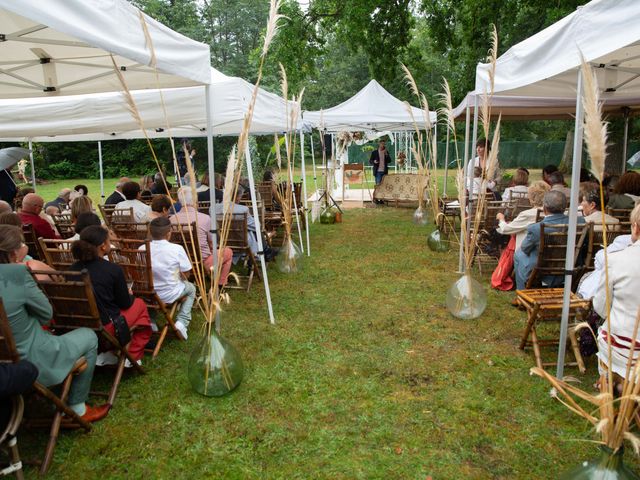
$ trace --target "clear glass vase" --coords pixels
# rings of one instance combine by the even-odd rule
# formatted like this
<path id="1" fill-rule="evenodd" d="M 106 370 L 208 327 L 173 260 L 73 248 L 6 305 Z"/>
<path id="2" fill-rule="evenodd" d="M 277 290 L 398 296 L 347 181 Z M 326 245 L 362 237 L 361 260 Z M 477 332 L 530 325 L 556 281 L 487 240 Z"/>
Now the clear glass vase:
<path id="1" fill-rule="evenodd" d="M 226 395 L 235 389 L 242 382 L 244 367 L 240 353 L 231 343 L 216 333 L 215 329 L 211 328 L 209 333 L 208 330 L 192 352 L 188 366 L 188 377 L 192 387 L 195 391 L 205 396 L 218 397 Z"/>
<path id="2" fill-rule="evenodd" d="M 413 220 L 414 224 L 419 225 L 426 225 L 428 222 L 428 217 L 427 213 L 423 207 L 422 206 L 418 206 L 418 207 L 414 212 L 413 216 Z"/>
<path id="3" fill-rule="evenodd" d="M 285 273 L 295 273 L 301 270 L 303 255 L 301 250 L 295 242 L 293 242 L 289 237 L 284 243 L 276 259 L 277 266 L 280 272 Z"/>
<path id="4" fill-rule="evenodd" d="M 640 479 L 640 477 L 623 464 L 623 458 L 624 450 L 622 447 L 616 452 L 605 446 L 600 446 L 600 455 L 592 460 L 583 462 L 579 467 L 566 473 L 560 477 L 563 480 L 623 480 Z"/>
<path id="5" fill-rule="evenodd" d="M 336 220 L 336 211 L 331 207 L 326 206 L 323 210 L 320 215 L 320 223 L 323 224 L 334 224 Z"/>
<path id="6" fill-rule="evenodd" d="M 449 239 L 446 235 L 442 234 L 440 230 L 436 229 L 428 235 L 427 240 L 427 244 L 430 250 L 437 252 L 448 252 L 450 249 L 450 243 Z"/>
<path id="7" fill-rule="evenodd" d="M 446 303 L 449 312 L 456 317 L 462 319 L 474 319 L 480 316 L 484 311 L 487 305 L 487 295 L 484 287 L 469 274 L 466 274 L 461 277 L 452 285 L 447 294 Z"/>

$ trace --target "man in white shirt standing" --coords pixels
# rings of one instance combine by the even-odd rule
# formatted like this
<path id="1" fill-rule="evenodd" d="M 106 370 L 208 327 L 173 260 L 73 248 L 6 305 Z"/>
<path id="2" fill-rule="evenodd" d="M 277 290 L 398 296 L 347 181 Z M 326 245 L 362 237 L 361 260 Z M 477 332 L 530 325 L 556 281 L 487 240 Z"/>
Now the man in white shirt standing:
<path id="1" fill-rule="evenodd" d="M 115 209 L 124 209 L 133 208 L 133 213 L 135 222 L 140 223 L 144 223 L 148 214 L 151 212 L 151 207 L 140 201 L 141 188 L 137 182 L 131 182 L 131 181 L 124 184 L 122 188 L 122 192 L 126 199 L 126 200 L 118 203 Z"/>
<path id="2" fill-rule="evenodd" d="M 183 247 L 169 242 L 171 234 L 171 221 L 165 217 L 158 217 L 150 222 L 150 232 L 152 239 L 149 245 L 155 290 L 161 300 L 169 305 L 184 297 L 177 313 L 175 326 L 185 340 L 188 336 L 187 331 L 191 318 L 191 312 L 196 295 L 196 287 L 187 280 L 189 272 L 193 269 L 191 263 Z"/>

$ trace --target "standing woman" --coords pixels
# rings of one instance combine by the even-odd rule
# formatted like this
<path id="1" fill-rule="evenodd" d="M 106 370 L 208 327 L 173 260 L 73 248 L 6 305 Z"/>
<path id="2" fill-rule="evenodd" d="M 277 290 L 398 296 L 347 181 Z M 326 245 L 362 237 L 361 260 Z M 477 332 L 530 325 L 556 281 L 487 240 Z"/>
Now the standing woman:
<path id="1" fill-rule="evenodd" d="M 70 408 L 88 422 L 100 420 L 108 414 L 110 406 L 106 404 L 94 408 L 86 405 L 91 385 L 96 359 L 98 342 L 96 334 L 89 328 L 80 328 L 59 336 L 55 336 L 41 327 L 51 320 L 53 313 L 52 307 L 44 294 L 38 287 L 26 265 L 20 263 L 26 250 L 20 228 L 9 225 L 0 225 L 0 292 L 20 357 L 33 363 L 39 371 L 37 381 L 48 387 L 62 383 L 79 358 L 84 357 L 88 366 L 85 370 L 73 378 L 68 399 Z"/>
<path id="2" fill-rule="evenodd" d="M 388 174 L 388 167 L 391 160 L 390 155 L 386 147 L 386 141 L 383 139 L 381 139 L 377 150 L 372 151 L 370 158 L 370 163 L 373 167 L 373 171 L 375 178 L 375 182 L 378 186 L 382 181 L 383 176 Z"/>
<path id="3" fill-rule="evenodd" d="M 134 297 L 127 285 L 124 273 L 121 267 L 104 259 L 111 249 L 111 244 L 108 230 L 101 226 L 91 226 L 82 230 L 79 240 L 73 243 L 72 254 L 77 261 L 69 268 L 73 270 L 87 270 L 91 279 L 92 286 L 100 313 L 102 322 L 106 330 L 114 335 L 114 326 L 111 320 L 120 316 L 124 316 L 131 331 L 131 340 L 128 350 L 132 357 L 141 365 L 141 359 L 144 353 L 144 348 L 152 334 L 150 319 L 146 306 L 142 300 Z M 98 365 L 117 364 L 117 357 L 111 352 L 99 354 Z M 126 366 L 130 366 L 128 360 Z"/>

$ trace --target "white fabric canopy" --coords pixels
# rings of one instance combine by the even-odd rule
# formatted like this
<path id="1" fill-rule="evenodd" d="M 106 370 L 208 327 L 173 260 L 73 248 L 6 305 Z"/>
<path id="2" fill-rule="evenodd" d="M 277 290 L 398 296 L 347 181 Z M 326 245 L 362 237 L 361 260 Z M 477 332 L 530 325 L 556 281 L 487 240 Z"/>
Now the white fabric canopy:
<path id="1" fill-rule="evenodd" d="M 504 95 L 575 98 L 577 70 L 580 64 L 580 52 L 595 69 L 599 84 L 604 91 L 603 100 L 613 96 L 640 98 L 640 30 L 637 23 L 640 18 L 640 2 L 636 0 L 594 0 L 556 23 L 511 48 L 497 60 L 494 92 Z M 476 92 L 489 91 L 489 64 L 478 64 L 476 71 Z"/>
<path id="2" fill-rule="evenodd" d="M 187 38 L 145 15 L 126 0 L 0 0 L 0 98 L 42 97 L 61 94 L 66 95 L 121 90 L 109 53 L 114 54 L 114 58 L 130 89 L 137 89 L 184 86 L 209 83 L 210 58 L 208 46 Z M 157 82 L 143 28 L 142 17 L 147 27 L 153 46 L 157 68 L 159 73 Z"/>
<path id="3" fill-rule="evenodd" d="M 123 93 L 119 92 L 52 97 L 0 100 L 0 138 L 5 140 L 49 142 L 54 141 L 80 141 L 143 138 L 144 133 L 129 112 Z M 142 90 L 131 92 L 149 137 L 165 137 L 170 134 L 175 137 L 205 136 L 206 132 L 206 107 L 203 87 L 188 87 L 162 90 L 162 96 L 160 90 Z M 210 73 L 212 93 L 213 135 L 238 135 L 250 102 L 254 86 L 243 79 L 227 76 L 212 68 Z M 255 107 L 251 130 L 254 135 L 287 131 L 287 105 L 281 97 L 260 89 Z M 162 98 L 166 109 L 166 119 L 163 109 Z M 289 101 L 289 109 L 293 108 L 293 103 Z M 167 121 L 171 128 L 167 131 Z"/>
<path id="4" fill-rule="evenodd" d="M 425 130 L 425 118 L 422 110 L 412 107 L 392 95 L 375 80 L 371 80 L 366 86 L 352 97 L 341 104 L 325 110 L 304 112 L 303 117 L 304 124 L 316 128 L 321 128 L 329 132 L 350 131 L 411 131 L 415 130 L 414 121 L 421 130 Z M 435 112 L 429 112 L 431 124 L 435 124 L 437 116 Z M 411 108 L 412 114 L 407 110 Z"/>

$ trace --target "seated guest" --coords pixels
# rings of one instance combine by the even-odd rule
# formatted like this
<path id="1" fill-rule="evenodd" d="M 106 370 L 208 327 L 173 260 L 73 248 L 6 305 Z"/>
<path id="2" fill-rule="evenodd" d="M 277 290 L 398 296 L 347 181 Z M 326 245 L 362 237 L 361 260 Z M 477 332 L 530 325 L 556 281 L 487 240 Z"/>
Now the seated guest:
<path id="1" fill-rule="evenodd" d="M 483 171 L 481 167 L 475 167 L 473 171 L 474 175 L 472 185 L 472 191 L 470 196 L 471 200 L 477 200 L 480 194 L 483 190 L 487 191 L 486 185 L 486 181 L 482 177 Z"/>
<path id="2" fill-rule="evenodd" d="M 594 223 L 593 230 L 596 232 L 603 232 L 603 215 L 599 189 L 599 185 L 594 183 L 582 183 L 580 190 L 580 198 L 583 215 L 585 223 Z M 620 228 L 616 226 L 619 222 L 618 219 L 607 214 L 604 214 L 604 218 L 608 229 L 610 230 Z"/>
<path id="3" fill-rule="evenodd" d="M 150 232 L 152 240 L 149 244 L 155 290 L 161 300 L 169 305 L 184 298 L 177 313 L 175 326 L 185 340 L 188 336 L 187 331 L 191 318 L 191 312 L 196 295 L 196 287 L 187 280 L 192 267 L 189 257 L 182 246 L 169 242 L 171 235 L 171 221 L 165 217 L 160 217 L 150 221 Z M 145 249 L 144 244 L 140 249 Z"/>
<path id="4" fill-rule="evenodd" d="M 141 299 L 133 297 L 131 292 L 128 288 L 124 273 L 121 267 L 104 259 L 111 249 L 111 245 L 108 230 L 100 226 L 90 226 L 81 231 L 79 240 L 72 245 L 72 253 L 76 261 L 69 269 L 79 271 L 86 269 L 91 279 L 92 286 L 104 328 L 110 333 L 114 334 L 113 318 L 123 315 L 131 331 L 131 341 L 128 348 L 129 353 L 138 364 L 142 364 L 141 359 L 144 353 L 144 348 L 152 334 L 150 319 L 145 303 Z M 101 353 L 97 365 L 117 364 L 117 359 L 113 352 Z M 127 361 L 126 366 L 131 366 Z"/>
<path id="5" fill-rule="evenodd" d="M 18 190 L 15 196 L 14 201 L 14 210 L 19 213 L 22 208 L 22 203 L 25 196 L 31 193 L 35 193 L 35 190 L 31 187 L 23 187 Z"/>
<path id="6" fill-rule="evenodd" d="M 105 205 L 115 205 L 126 200 L 125 196 L 122 192 L 122 188 L 125 183 L 130 182 L 130 179 L 127 177 L 121 177 L 116 185 L 115 191 L 104 201 Z"/>
<path id="7" fill-rule="evenodd" d="M 244 194 L 244 188 L 240 185 L 237 186 L 236 195 L 230 211 L 234 214 L 247 214 L 247 226 L 248 244 L 253 254 L 257 256 L 258 249 L 258 245 L 256 233 L 256 226 L 255 221 L 248 207 L 238 203 Z M 224 212 L 224 207 L 223 203 L 216 204 L 216 216 L 222 216 Z"/>
<path id="8" fill-rule="evenodd" d="M 78 192 L 79 194 L 84 196 L 88 196 L 88 188 L 87 186 L 82 184 L 79 184 L 74 187 L 74 191 Z"/>
<path id="9" fill-rule="evenodd" d="M 0 214 L 8 212 L 12 212 L 12 208 L 10 204 L 7 202 L 3 200 L 0 200 Z"/>
<path id="10" fill-rule="evenodd" d="M 154 179 L 152 175 L 144 175 L 140 180 L 141 196 L 144 198 L 151 198 L 152 194 L 151 192 L 151 188 L 154 182 Z"/>
<path id="11" fill-rule="evenodd" d="M 28 253 L 28 248 L 24 243 L 24 239 L 21 228 L 13 225 L 0 225 L 0 233 L 5 239 L 5 244 L 13 248 L 12 253 L 9 257 L 11 263 L 21 264 L 26 266 L 31 270 L 41 270 L 54 271 L 51 267 L 45 263 L 31 258 Z M 37 277 L 39 280 L 48 279 L 48 275 L 38 274 Z"/>
<path id="12" fill-rule="evenodd" d="M 609 195 L 609 200 L 607 204 L 607 208 L 618 209 L 632 209 L 640 198 L 640 174 L 634 171 L 628 171 L 621 176 L 613 189 L 613 194 Z"/>
<path id="13" fill-rule="evenodd" d="M 0 225 L 11 225 L 19 227 L 23 226 L 22 225 L 22 221 L 19 215 L 10 211 L 0 214 Z"/>
<path id="14" fill-rule="evenodd" d="M 543 202 L 543 211 L 545 216 L 541 222 L 533 224 L 527 227 L 527 233 L 519 249 L 514 253 L 514 267 L 516 279 L 516 288 L 519 290 L 525 288 L 528 279 L 537 262 L 541 231 L 540 224 L 550 225 L 565 224 L 569 224 L 569 217 L 564 214 L 566 207 L 567 200 L 563 193 L 552 189 L 545 194 Z M 550 287 L 557 286 L 562 282 L 563 278 L 547 277 L 542 278 L 543 284 Z M 584 219 L 580 216 L 577 223 L 584 223 Z"/>
<path id="15" fill-rule="evenodd" d="M 79 214 L 74 223 L 75 234 L 67 240 L 71 241 L 75 241 L 80 239 L 80 233 L 86 228 L 90 226 L 101 226 L 101 220 L 96 213 L 90 212 L 83 212 Z"/>
<path id="16" fill-rule="evenodd" d="M 38 371 L 37 367 L 27 360 L 20 360 L 16 363 L 0 363 L 0 431 L 5 431 L 12 413 L 12 404 L 11 397 L 29 392 L 38 375 Z"/>
<path id="17" fill-rule="evenodd" d="M 94 212 L 91 198 L 87 196 L 79 196 L 73 200 L 70 206 L 70 214 L 72 223 L 75 223 L 78 217 L 81 213 L 90 212 Z"/>
<path id="18" fill-rule="evenodd" d="M 537 219 L 539 210 L 543 207 L 543 202 L 544 196 L 550 189 L 549 185 L 543 181 L 536 181 L 528 189 L 528 198 L 532 208 L 523 211 L 514 218 L 511 222 L 507 222 L 503 213 L 498 213 L 496 217 L 499 223 L 496 231 L 503 235 L 516 235 L 515 246 L 515 250 L 519 249 L 526 235 L 528 225 L 535 224 Z"/>
<path id="19" fill-rule="evenodd" d="M 593 307 L 595 312 L 603 318 L 610 316 L 610 331 L 607 330 L 607 321 L 598 329 L 598 353 L 600 373 L 604 374 L 609 368 L 616 374 L 624 379 L 626 375 L 628 357 L 632 355 L 631 372 L 635 367 L 635 363 L 640 352 L 640 330 L 635 338 L 633 338 L 636 317 L 640 303 L 640 298 L 638 294 L 640 282 L 640 235 L 640 206 L 636 206 L 631 214 L 631 237 L 632 245 L 608 256 L 608 275 L 601 275 L 599 285 L 593 298 Z M 608 353 L 608 334 L 611 334 L 611 362 Z M 636 347 L 631 351 L 634 341 Z"/>
<path id="20" fill-rule="evenodd" d="M 167 182 L 163 179 L 163 175 L 160 173 L 156 173 L 154 177 L 154 182 L 150 189 L 150 190 L 153 195 L 162 194 L 169 195 L 171 190 L 172 186 L 169 182 Z"/>
<path id="21" fill-rule="evenodd" d="M 176 224 L 189 225 L 195 222 L 197 223 L 197 234 L 204 266 L 208 272 L 213 266 L 214 258 L 212 254 L 212 250 L 213 246 L 211 228 L 211 220 L 210 216 L 200 212 L 194 207 L 194 201 L 190 187 L 181 187 L 178 192 L 178 198 L 184 207 L 178 213 L 170 217 L 171 223 Z M 231 267 L 232 253 L 231 249 L 227 247 L 223 253 L 223 277 L 226 277 Z"/>
<path id="22" fill-rule="evenodd" d="M 79 328 L 63 335 L 53 335 L 41 327 L 50 321 L 53 314 L 52 307 L 44 294 L 39 288 L 25 265 L 15 264 L 22 244 L 19 228 L 8 226 L 0 226 L 0 276 L 3 280 L 0 284 L 0 292 L 20 357 L 34 364 L 38 370 L 37 381 L 48 387 L 61 384 L 79 358 L 84 357 L 88 365 L 84 371 L 73 378 L 68 400 L 70 408 L 89 422 L 100 420 L 106 416 L 110 408 L 108 404 L 96 407 L 90 407 L 85 403 L 89 394 L 96 358 L 98 342 L 96 334 L 89 328 Z"/>
<path id="23" fill-rule="evenodd" d="M 564 194 L 567 200 L 567 205 L 570 200 L 571 196 L 571 189 L 567 187 L 563 175 L 560 171 L 556 171 L 548 175 L 548 182 L 551 187 L 551 190 L 555 191 L 559 191 Z"/>
<path id="24" fill-rule="evenodd" d="M 124 209 L 133 208 L 134 221 L 138 223 L 143 223 L 148 214 L 151 210 L 151 207 L 140 201 L 140 185 L 135 182 L 127 182 L 122 187 L 122 192 L 126 199 L 126 200 L 117 204 L 116 209 Z"/>
<path id="25" fill-rule="evenodd" d="M 551 186 L 551 182 L 549 178 L 550 175 L 554 172 L 558 171 L 558 169 L 556 165 L 550 164 L 543 167 L 542 172 L 542 179 L 550 186 Z"/>
<path id="26" fill-rule="evenodd" d="M 25 196 L 22 201 L 22 208 L 19 214 L 22 221 L 23 225 L 31 224 L 34 228 L 37 237 L 41 237 L 45 239 L 52 239 L 59 238 L 49 222 L 40 216 L 44 203 L 43 198 L 33 193 L 30 193 Z"/>
<path id="27" fill-rule="evenodd" d="M 57 213 L 61 213 L 68 209 L 69 202 L 71 193 L 71 189 L 67 188 L 63 188 L 59 193 L 57 198 L 47 203 L 44 207 L 45 211 L 50 207 L 54 207 L 58 210 L 47 214 Z"/>
<path id="28" fill-rule="evenodd" d="M 150 206 L 150 210 L 146 217 L 144 221 L 149 222 L 156 218 L 163 217 L 168 218 L 172 212 L 172 203 L 170 198 L 166 195 L 155 195 L 152 201 Z"/>
<path id="29" fill-rule="evenodd" d="M 207 172 L 203 174 L 201 181 L 201 186 L 197 190 L 198 198 L 198 202 L 204 202 L 202 201 L 211 202 L 210 195 L 209 174 Z M 215 202 L 218 203 L 222 202 L 223 197 L 222 184 L 222 176 L 218 174 L 215 174 Z"/>
<path id="30" fill-rule="evenodd" d="M 512 181 L 512 185 L 506 188 L 502 196 L 502 200 L 505 202 L 511 201 L 513 196 L 514 199 L 522 197 L 528 193 L 529 175 L 526 169 L 518 169 L 514 175 Z"/>

